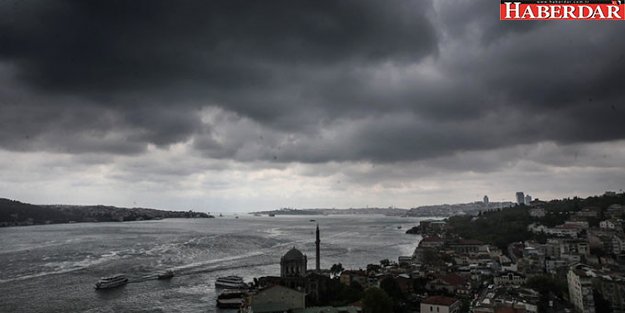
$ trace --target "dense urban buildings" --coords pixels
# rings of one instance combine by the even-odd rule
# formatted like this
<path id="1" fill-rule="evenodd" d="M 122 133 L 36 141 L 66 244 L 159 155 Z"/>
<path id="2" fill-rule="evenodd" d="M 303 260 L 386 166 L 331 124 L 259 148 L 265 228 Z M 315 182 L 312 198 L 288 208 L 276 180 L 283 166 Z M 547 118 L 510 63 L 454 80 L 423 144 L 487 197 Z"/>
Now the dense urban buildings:
<path id="1" fill-rule="evenodd" d="M 282 277 L 276 278 L 264 277 L 259 280 L 264 288 L 271 286 L 269 282 L 306 293 L 307 309 L 315 310 L 331 303 L 327 295 L 339 293 L 334 281 L 357 295 L 361 292 L 378 288 L 390 298 L 393 312 L 503 313 L 507 312 L 536 313 L 542 312 L 557 313 L 573 312 L 586 313 L 614 312 L 625 313 L 625 255 L 621 246 L 625 213 L 620 205 L 625 199 L 625 194 L 610 195 L 582 200 L 578 199 L 547 202 L 536 200 L 525 203 L 526 195 L 519 194 L 518 200 L 525 201 L 514 207 L 505 209 L 493 208 L 474 215 L 455 216 L 447 219 L 425 219 L 407 233 L 418 233 L 421 237 L 412 255 L 397 257 L 397 263 L 386 259 L 359 269 L 343 269 L 335 264 L 332 270 L 307 270 L 305 255 L 295 248 L 288 250 L 281 260 Z M 342 310 L 360 310 L 365 302 L 359 302 L 357 298 L 333 302 L 347 307 Z M 320 258 L 320 234 L 317 226 L 315 237 L 317 259 Z"/>

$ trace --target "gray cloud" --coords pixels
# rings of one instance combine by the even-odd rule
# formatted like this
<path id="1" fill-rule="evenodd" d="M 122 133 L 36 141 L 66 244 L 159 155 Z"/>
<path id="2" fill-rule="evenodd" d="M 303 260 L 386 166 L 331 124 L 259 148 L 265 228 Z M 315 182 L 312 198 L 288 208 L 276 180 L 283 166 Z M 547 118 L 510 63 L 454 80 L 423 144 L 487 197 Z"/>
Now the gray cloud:
<path id="1" fill-rule="evenodd" d="M 625 45 L 621 25 L 613 23 L 506 23 L 498 21 L 497 6 L 488 1 L 278 1 L 251 3 L 247 1 L 187 1 L 175 4 L 167 1 L 117 1 L 95 2 L 73 1 L 4 1 L 0 8 L 0 88 L 0 147 L 10 150 L 133 155 L 147 153 L 150 145 L 163 148 L 187 142 L 205 157 L 250 162 L 262 161 L 315 163 L 360 161 L 384 163 L 430 160 L 463 152 L 490 151 L 546 141 L 564 145 L 624 139 L 625 98 L 619 88 L 624 85 Z"/>

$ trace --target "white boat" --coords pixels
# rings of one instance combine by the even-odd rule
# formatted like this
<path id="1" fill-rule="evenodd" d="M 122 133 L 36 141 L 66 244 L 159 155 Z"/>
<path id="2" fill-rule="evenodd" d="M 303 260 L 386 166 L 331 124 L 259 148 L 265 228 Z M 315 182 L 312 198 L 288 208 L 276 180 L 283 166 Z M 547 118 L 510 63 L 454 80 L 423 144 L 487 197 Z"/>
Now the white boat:
<path id="1" fill-rule="evenodd" d="M 222 308 L 227 308 L 236 309 L 241 308 L 244 302 L 245 293 L 240 290 L 226 289 L 219 295 L 216 301 L 217 303 L 217 307 Z"/>
<path id="2" fill-rule="evenodd" d="M 243 281 L 243 278 L 236 276 L 229 276 L 225 277 L 219 277 L 215 282 L 215 287 L 220 288 L 236 289 L 240 289 L 247 288 L 247 284 Z"/>
<path id="3" fill-rule="evenodd" d="M 113 276 L 101 278 L 95 285 L 95 289 L 102 289 L 115 288 L 127 284 L 128 280 L 124 275 L 119 274 Z"/>

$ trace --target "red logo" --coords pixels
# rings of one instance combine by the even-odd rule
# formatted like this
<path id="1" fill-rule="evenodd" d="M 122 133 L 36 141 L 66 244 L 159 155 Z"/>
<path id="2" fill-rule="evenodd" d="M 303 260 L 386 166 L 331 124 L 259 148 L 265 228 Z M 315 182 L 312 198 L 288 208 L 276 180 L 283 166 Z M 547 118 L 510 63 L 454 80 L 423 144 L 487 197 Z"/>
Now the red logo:
<path id="1" fill-rule="evenodd" d="M 502 0 L 500 4 L 500 19 L 503 20 L 625 20 L 625 0 L 515 0 Z"/>

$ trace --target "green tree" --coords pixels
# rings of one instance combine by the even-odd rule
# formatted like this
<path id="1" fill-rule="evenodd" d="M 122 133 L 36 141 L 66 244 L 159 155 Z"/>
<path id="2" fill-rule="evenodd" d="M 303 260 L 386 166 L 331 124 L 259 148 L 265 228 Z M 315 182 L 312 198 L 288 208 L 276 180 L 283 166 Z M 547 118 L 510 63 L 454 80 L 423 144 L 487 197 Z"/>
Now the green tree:
<path id="1" fill-rule="evenodd" d="M 547 312 L 549 308 L 549 298 L 552 293 L 558 297 L 562 298 L 567 291 L 568 287 L 564 281 L 560 281 L 547 275 L 540 276 L 535 276 L 529 279 L 525 284 L 526 287 L 536 290 L 540 294 L 538 306 L 538 312 Z"/>
<path id="2" fill-rule="evenodd" d="M 333 264 L 330 269 L 331 274 L 334 276 L 339 276 L 344 270 L 344 269 L 341 263 L 337 263 L 339 264 Z"/>
<path id="3" fill-rule="evenodd" d="M 381 289 L 373 287 L 366 290 L 363 299 L 363 313 L 393 313 L 393 303 L 391 298 Z"/>
<path id="4" fill-rule="evenodd" d="M 389 296 L 395 301 L 403 299 L 404 297 L 400 288 L 396 280 L 390 277 L 387 277 L 380 281 L 380 288 Z"/>
<path id="5" fill-rule="evenodd" d="M 469 313 L 471 309 L 471 305 L 470 300 L 466 299 L 462 299 L 461 303 L 460 312 L 461 313 Z"/>
<path id="6" fill-rule="evenodd" d="M 381 268 L 381 266 L 376 264 L 368 264 L 366 270 L 367 268 L 367 272 L 378 272 Z"/>
<path id="7" fill-rule="evenodd" d="M 361 285 L 356 282 L 351 282 L 353 283 L 349 286 L 342 286 L 342 287 L 339 293 L 338 300 L 343 304 L 348 304 L 357 301 L 363 297 L 363 289 Z"/>
<path id="8" fill-rule="evenodd" d="M 609 301 L 606 300 L 597 290 L 593 290 L 593 297 L 595 302 L 595 306 L 596 312 L 602 312 L 609 313 L 613 312 Z"/>

